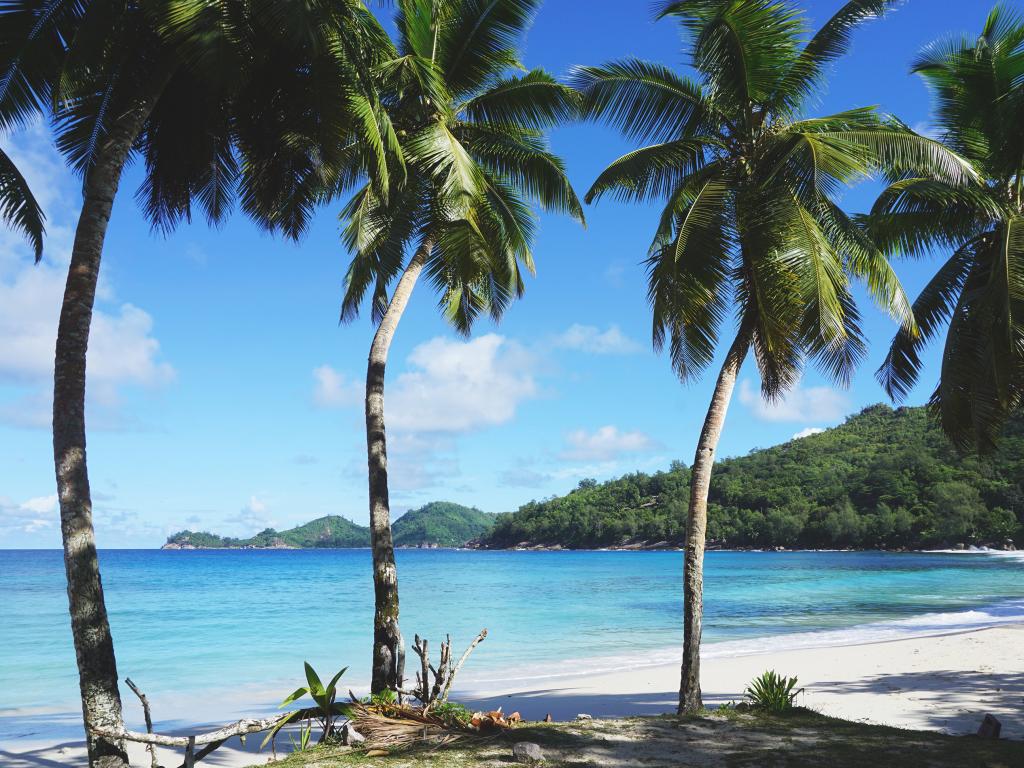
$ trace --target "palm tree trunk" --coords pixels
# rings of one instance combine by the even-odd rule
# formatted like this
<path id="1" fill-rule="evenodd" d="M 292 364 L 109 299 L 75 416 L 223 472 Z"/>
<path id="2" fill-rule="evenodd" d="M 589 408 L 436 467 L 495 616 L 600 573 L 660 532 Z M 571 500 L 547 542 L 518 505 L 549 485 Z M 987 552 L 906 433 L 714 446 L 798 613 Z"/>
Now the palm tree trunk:
<path id="1" fill-rule="evenodd" d="M 430 255 L 433 245 L 429 237 L 421 245 L 401 277 L 373 339 L 368 360 L 365 406 L 368 464 L 370 519 L 375 601 L 374 633 L 371 692 L 377 694 L 387 689 L 401 687 L 404 674 L 405 645 L 399 628 L 399 596 L 390 518 L 384 409 L 384 387 L 387 358 L 393 336 L 419 276 Z"/>
<path id="2" fill-rule="evenodd" d="M 77 660 L 89 762 L 93 768 L 127 768 L 128 762 L 123 742 L 94 734 L 94 726 L 117 732 L 124 729 L 114 650 L 105 606 L 96 547 L 86 455 L 85 400 L 87 347 L 104 239 L 123 167 L 133 144 L 150 113 L 163 83 L 159 83 L 152 98 L 141 99 L 117 121 L 101 142 L 96 162 L 86 177 L 83 204 L 75 237 L 58 328 L 55 353 L 53 416 L 53 445 L 72 631 Z"/>
<path id="3" fill-rule="evenodd" d="M 702 626 L 703 564 L 706 536 L 708 495 L 715 453 L 735 384 L 749 345 L 749 336 L 741 330 L 730 348 L 718 377 L 712 398 L 699 439 L 690 478 L 690 500 L 687 524 L 684 573 L 684 641 L 678 711 L 679 715 L 698 712 L 703 706 L 700 685 L 700 649 Z"/>

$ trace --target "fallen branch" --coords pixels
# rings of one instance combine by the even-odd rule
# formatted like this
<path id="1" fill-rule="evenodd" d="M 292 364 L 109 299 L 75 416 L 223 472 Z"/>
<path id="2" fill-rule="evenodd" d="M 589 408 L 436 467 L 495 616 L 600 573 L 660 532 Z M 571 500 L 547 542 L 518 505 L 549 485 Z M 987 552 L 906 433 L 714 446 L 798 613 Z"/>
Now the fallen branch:
<path id="1" fill-rule="evenodd" d="M 193 746 L 202 746 L 224 741 L 235 736 L 243 736 L 268 730 L 285 717 L 290 717 L 293 713 L 261 719 L 243 719 L 216 730 L 192 736 L 171 736 L 155 733 L 144 733 L 123 729 L 119 730 L 99 727 L 92 727 L 93 734 L 111 739 L 131 741 L 139 743 L 171 747 L 188 748 L 191 739 Z M 309 710 L 312 714 L 317 710 Z"/>
<path id="2" fill-rule="evenodd" d="M 146 729 L 147 733 L 152 734 L 153 729 L 150 706 L 147 698 L 130 678 L 126 678 L 126 683 L 140 700 L 143 710 Z M 156 754 L 155 745 L 149 744 L 146 749 L 149 752 L 151 761 L 151 768 L 160 768 Z"/>

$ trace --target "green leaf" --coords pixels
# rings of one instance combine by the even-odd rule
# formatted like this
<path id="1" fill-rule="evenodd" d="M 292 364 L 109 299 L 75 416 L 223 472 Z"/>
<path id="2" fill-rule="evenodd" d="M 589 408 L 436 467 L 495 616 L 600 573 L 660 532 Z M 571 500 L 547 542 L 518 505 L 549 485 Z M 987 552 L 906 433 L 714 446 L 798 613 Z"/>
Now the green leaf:
<path id="1" fill-rule="evenodd" d="M 305 673 L 308 684 L 308 689 L 311 696 L 315 698 L 324 694 L 324 687 L 313 667 L 308 662 L 304 662 Z"/>
<path id="2" fill-rule="evenodd" d="M 36 262 L 40 260 L 42 256 L 45 217 L 27 182 L 8 155 L 0 149 L 0 218 L 13 228 L 19 230 L 26 236 L 33 248 Z"/>
<path id="3" fill-rule="evenodd" d="M 298 719 L 302 713 L 301 710 L 283 716 L 268 732 L 266 736 L 260 745 L 261 751 L 280 731 L 280 730 L 290 723 Z"/>
<path id="4" fill-rule="evenodd" d="M 292 703 L 310 693 L 310 689 L 306 687 L 303 687 L 298 689 L 284 699 L 278 707 L 282 708 Z"/>

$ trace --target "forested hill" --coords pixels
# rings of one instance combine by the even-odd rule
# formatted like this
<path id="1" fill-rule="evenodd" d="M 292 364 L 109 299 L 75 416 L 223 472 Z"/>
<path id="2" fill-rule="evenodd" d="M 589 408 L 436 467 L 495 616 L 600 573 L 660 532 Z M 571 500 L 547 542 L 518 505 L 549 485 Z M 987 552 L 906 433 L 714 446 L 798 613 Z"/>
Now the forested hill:
<path id="1" fill-rule="evenodd" d="M 450 502 L 432 502 L 418 509 L 409 511 L 394 523 L 393 530 L 396 544 L 402 546 L 435 545 L 445 547 L 457 547 L 486 534 L 494 526 L 496 515 Z"/>
<path id="2" fill-rule="evenodd" d="M 250 538 L 244 539 L 221 536 L 205 532 L 182 531 L 169 537 L 163 549 L 282 548 L 351 548 L 368 547 L 370 540 L 369 529 L 340 516 L 330 515 L 285 531 L 267 529 Z M 448 502 L 433 502 L 415 510 L 411 510 L 395 521 L 392 527 L 396 546 L 456 547 L 485 534 L 494 523 L 495 516 L 476 509 Z"/>
<path id="3" fill-rule="evenodd" d="M 958 456 L 922 408 L 893 408 L 876 404 L 831 430 L 717 463 L 711 483 L 708 540 L 711 547 L 918 548 L 977 544 L 1004 545 L 1011 538 L 1024 545 L 1024 419 L 1016 417 L 1008 424 L 999 452 L 992 457 Z M 682 544 L 687 504 L 689 469 L 677 461 L 670 470 L 652 475 L 635 473 L 601 484 L 587 479 L 566 496 L 530 502 L 513 513 L 501 515 L 491 533 L 479 542 L 482 547 L 555 546 L 570 548 L 666 546 Z"/>

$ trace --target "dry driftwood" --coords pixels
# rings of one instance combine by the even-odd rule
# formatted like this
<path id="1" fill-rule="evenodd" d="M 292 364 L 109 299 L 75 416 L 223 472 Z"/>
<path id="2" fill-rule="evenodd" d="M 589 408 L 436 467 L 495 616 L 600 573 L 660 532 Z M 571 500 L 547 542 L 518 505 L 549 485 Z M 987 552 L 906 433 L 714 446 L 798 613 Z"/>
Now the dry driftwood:
<path id="1" fill-rule="evenodd" d="M 271 718 L 259 719 L 243 719 L 213 731 L 192 736 L 171 736 L 155 733 L 143 733 L 126 729 L 120 730 L 104 728 L 92 728 L 95 734 L 108 738 L 169 747 L 188 748 L 191 739 L 194 739 L 193 746 L 202 746 L 224 741 L 235 736 L 242 736 L 267 730 L 287 715 L 278 715 Z"/>
<path id="2" fill-rule="evenodd" d="M 140 700 L 143 710 L 146 728 L 147 733 L 152 734 L 153 730 L 150 706 L 147 698 L 130 678 L 126 678 L 126 683 Z M 149 744 L 146 748 L 150 755 L 151 768 L 160 768 L 156 754 L 155 745 Z"/>
<path id="3" fill-rule="evenodd" d="M 472 652 L 488 635 L 487 629 L 483 629 L 469 645 L 457 663 L 453 664 L 451 658 L 451 640 L 449 634 L 441 644 L 439 664 L 436 668 L 429 660 L 429 642 L 416 634 L 414 642 L 414 651 L 419 656 L 421 669 L 416 674 L 416 687 L 411 690 L 396 688 L 396 693 L 400 696 L 405 695 L 415 697 L 420 703 L 425 714 L 436 704 L 447 701 L 454 679 Z"/>

